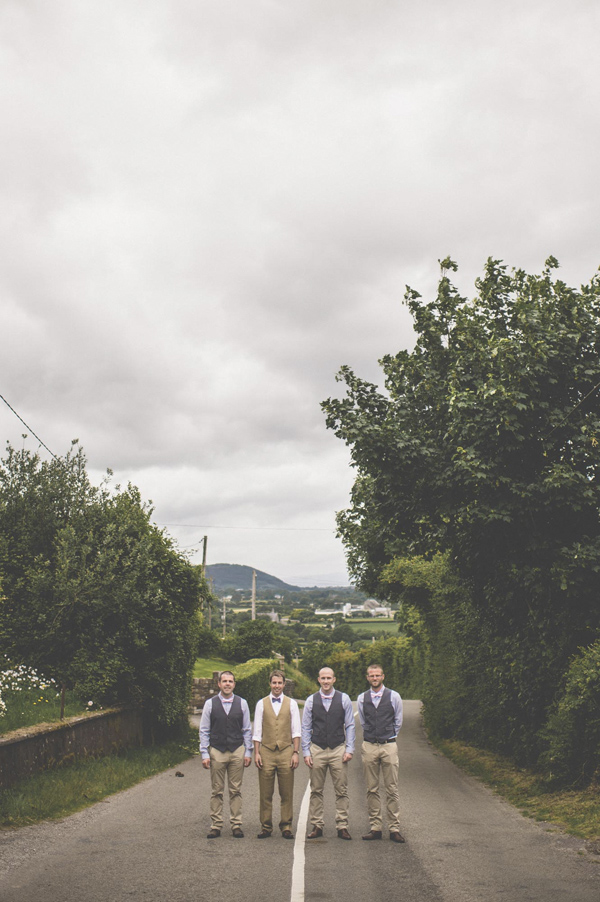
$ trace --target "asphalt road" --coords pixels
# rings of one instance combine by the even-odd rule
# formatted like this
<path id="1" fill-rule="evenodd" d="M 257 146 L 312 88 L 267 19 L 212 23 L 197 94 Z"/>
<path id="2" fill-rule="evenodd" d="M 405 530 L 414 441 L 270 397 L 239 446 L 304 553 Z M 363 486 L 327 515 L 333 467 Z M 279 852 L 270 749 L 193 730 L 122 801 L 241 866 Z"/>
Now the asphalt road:
<path id="1" fill-rule="evenodd" d="M 432 749 L 421 730 L 418 702 L 405 702 L 405 723 L 399 738 L 401 767 L 402 829 L 407 845 L 397 845 L 388 841 L 365 843 L 359 838 L 368 828 L 359 755 L 350 763 L 351 842 L 340 841 L 335 834 L 331 788 L 329 784 L 324 838 L 305 843 L 303 828 L 292 843 L 278 837 L 258 842 L 258 789 L 255 765 L 244 774 L 244 839 L 233 839 L 227 830 L 219 840 L 207 840 L 210 777 L 196 758 L 61 822 L 0 833 L 0 901 L 5 902 L 109 902 L 141 899 L 145 902 L 238 902 L 261 902 L 271 898 L 283 902 L 350 902 L 354 900 L 436 902 L 596 902 L 600 899 L 600 858 L 582 853 L 583 843 L 526 819 Z M 308 771 L 301 763 L 296 782 L 296 817 L 302 817 Z M 184 778 L 175 777 L 176 769 L 184 773 Z"/>

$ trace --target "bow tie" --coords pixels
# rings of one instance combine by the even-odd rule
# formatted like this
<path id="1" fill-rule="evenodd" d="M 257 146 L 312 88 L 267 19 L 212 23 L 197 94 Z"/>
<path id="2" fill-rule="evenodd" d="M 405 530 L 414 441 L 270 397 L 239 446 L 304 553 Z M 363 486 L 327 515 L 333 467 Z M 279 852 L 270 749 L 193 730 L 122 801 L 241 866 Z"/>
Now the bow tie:
<path id="1" fill-rule="evenodd" d="M 272 697 L 271 699 L 272 703 L 277 702 L 277 703 L 281 703 L 282 700 L 281 697 Z"/>
<path id="2" fill-rule="evenodd" d="M 372 698 L 381 698 L 383 693 L 382 692 L 376 693 L 371 692 Z"/>

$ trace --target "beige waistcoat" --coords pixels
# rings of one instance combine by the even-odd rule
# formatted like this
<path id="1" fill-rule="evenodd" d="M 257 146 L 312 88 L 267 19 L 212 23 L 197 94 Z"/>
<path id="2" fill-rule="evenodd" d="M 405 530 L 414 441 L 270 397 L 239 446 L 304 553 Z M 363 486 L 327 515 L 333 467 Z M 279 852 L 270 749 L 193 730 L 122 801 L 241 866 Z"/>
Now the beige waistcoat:
<path id="1" fill-rule="evenodd" d="M 262 745 L 271 750 L 279 750 L 287 748 L 292 744 L 291 729 L 291 711 L 290 700 L 282 694 L 281 710 L 279 715 L 275 715 L 270 696 L 263 699 Z"/>

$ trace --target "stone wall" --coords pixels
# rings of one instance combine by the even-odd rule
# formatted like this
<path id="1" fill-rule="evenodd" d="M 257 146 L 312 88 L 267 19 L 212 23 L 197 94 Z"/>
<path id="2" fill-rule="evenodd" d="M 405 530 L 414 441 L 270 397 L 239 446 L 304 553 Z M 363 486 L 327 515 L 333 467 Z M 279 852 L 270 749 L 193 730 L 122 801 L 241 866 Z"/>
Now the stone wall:
<path id="1" fill-rule="evenodd" d="M 92 713 L 53 724 L 43 724 L 15 731 L 0 737 L 0 788 L 4 788 L 38 771 L 71 763 L 80 758 L 110 754 L 122 748 L 143 745 L 143 724 L 141 710 L 134 708 L 121 708 Z"/>
<path id="2" fill-rule="evenodd" d="M 218 693 L 218 680 L 219 672 L 214 672 L 212 677 L 208 678 L 194 678 L 192 681 L 192 686 L 189 710 L 190 714 L 196 714 L 200 712 L 206 700 L 214 695 Z"/>

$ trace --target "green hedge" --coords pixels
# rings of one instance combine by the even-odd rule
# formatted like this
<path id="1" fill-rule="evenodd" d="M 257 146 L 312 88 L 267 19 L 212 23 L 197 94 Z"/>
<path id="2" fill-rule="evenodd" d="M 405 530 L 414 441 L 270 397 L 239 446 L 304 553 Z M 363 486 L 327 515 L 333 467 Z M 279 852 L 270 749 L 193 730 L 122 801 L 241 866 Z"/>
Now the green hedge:
<path id="1" fill-rule="evenodd" d="M 347 693 L 354 699 L 368 687 L 365 674 L 370 663 L 377 663 L 381 665 L 385 674 L 385 686 L 399 692 L 403 698 L 421 698 L 423 665 L 421 652 L 416 643 L 409 637 L 400 637 L 376 641 L 367 647 L 354 651 L 347 649 L 340 649 L 332 652 L 323 662 L 323 666 L 331 666 L 336 673 L 336 688 Z"/>
<path id="2" fill-rule="evenodd" d="M 233 671 L 236 682 L 235 693 L 245 699 L 248 703 L 252 717 L 257 701 L 269 693 L 270 688 L 269 681 L 269 675 L 272 670 L 278 668 L 279 664 L 278 659 L 251 659 L 245 663 L 236 665 Z"/>
<path id="3" fill-rule="evenodd" d="M 596 641 L 573 659 L 568 670 L 563 688 L 551 713 L 544 734 L 549 747 L 541 758 L 542 767 L 550 777 L 563 783 L 587 783 L 600 775 L 600 641 Z"/>

